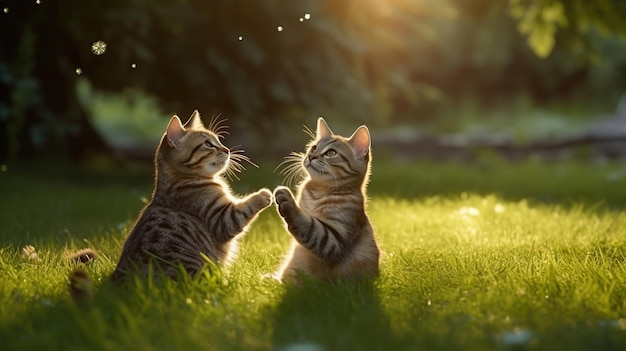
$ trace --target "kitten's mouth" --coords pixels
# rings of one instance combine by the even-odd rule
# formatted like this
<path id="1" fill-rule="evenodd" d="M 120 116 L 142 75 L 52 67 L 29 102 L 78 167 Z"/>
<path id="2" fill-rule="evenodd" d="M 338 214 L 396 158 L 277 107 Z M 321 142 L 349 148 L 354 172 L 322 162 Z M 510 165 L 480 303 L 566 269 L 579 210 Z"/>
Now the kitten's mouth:
<path id="1" fill-rule="evenodd" d="M 222 167 L 226 164 L 226 160 L 221 160 L 217 159 L 219 160 L 215 160 L 212 162 L 210 162 L 210 165 L 213 167 L 218 168 Z"/>
<path id="2" fill-rule="evenodd" d="M 312 169 L 316 171 L 317 171 L 313 166 L 311 161 L 307 158 L 303 161 L 303 164 L 304 168 L 308 169 Z"/>
<path id="3" fill-rule="evenodd" d="M 305 160 L 304 163 L 304 167 L 309 171 L 313 171 L 318 174 L 324 174 L 325 172 L 315 167 L 313 163 L 308 160 Z"/>
<path id="4" fill-rule="evenodd" d="M 226 160 L 217 160 L 219 161 L 212 162 L 211 165 L 215 167 L 221 167 L 225 165 L 226 164 Z"/>
<path id="5" fill-rule="evenodd" d="M 225 156 L 219 157 L 215 161 L 211 163 L 211 165 L 217 167 L 221 167 L 225 165 L 228 161 L 229 160 L 229 156 L 227 155 L 223 155 Z"/>

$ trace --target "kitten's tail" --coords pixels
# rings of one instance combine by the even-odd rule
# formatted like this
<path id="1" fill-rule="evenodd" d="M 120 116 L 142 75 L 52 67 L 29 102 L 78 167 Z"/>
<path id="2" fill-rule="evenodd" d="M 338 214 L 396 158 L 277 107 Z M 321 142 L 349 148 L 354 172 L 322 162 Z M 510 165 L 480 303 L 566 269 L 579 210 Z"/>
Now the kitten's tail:
<path id="1" fill-rule="evenodd" d="M 93 297 L 93 280 L 89 276 L 87 272 L 81 268 L 77 267 L 70 273 L 69 280 L 69 292 L 74 301 L 81 301 Z"/>
<path id="2" fill-rule="evenodd" d="M 88 263 L 97 259 L 98 255 L 93 249 L 87 248 L 88 249 L 83 249 L 69 255 L 68 258 L 75 262 Z"/>
<path id="3" fill-rule="evenodd" d="M 81 301 L 93 297 L 93 281 L 87 272 L 83 268 L 77 267 L 72 270 L 69 276 L 69 285 L 68 287 L 70 295 L 74 301 Z M 97 259 L 98 255 L 93 249 L 87 248 L 88 249 L 83 249 L 68 255 L 69 259 L 76 262 L 89 263 Z"/>

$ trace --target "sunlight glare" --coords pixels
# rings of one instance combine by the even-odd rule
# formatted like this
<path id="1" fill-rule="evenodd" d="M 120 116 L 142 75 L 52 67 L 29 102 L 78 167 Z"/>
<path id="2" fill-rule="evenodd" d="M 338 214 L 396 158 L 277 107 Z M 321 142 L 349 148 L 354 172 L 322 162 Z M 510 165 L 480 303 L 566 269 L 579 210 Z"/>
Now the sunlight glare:
<path id="1" fill-rule="evenodd" d="M 480 214 L 480 210 L 474 207 L 461 207 L 463 208 L 459 209 L 459 214 L 461 214 L 463 216 L 479 216 Z"/>
<path id="2" fill-rule="evenodd" d="M 8 7 L 4 7 L 3 11 L 6 15 L 9 11 L 9 8 Z"/>

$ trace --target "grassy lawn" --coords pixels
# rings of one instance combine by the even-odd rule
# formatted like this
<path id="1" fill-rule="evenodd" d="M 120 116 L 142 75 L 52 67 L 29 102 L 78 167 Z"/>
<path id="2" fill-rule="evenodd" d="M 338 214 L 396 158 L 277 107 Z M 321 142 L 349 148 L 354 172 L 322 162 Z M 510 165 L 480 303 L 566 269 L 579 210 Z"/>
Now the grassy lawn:
<path id="1" fill-rule="evenodd" d="M 215 270 L 200 279 L 179 282 L 136 280 L 117 288 L 106 281 L 117 260 L 126 232 L 151 192 L 151 167 L 123 167 L 116 171 L 100 168 L 13 166 L 0 175 L 0 339 L 4 350 L 30 349 L 35 350 L 288 350 L 293 351 L 344 350 L 623 350 L 626 345 L 626 165 L 530 161 L 514 164 L 487 157 L 474 164 L 420 162 L 400 164 L 375 160 L 368 208 L 383 252 L 380 277 L 373 281 L 330 285 L 308 282 L 301 287 L 285 286 L 263 277 L 277 268 L 290 240 L 273 207 L 263 213 L 240 243 L 240 257 L 228 271 Z M 68 274 L 74 265 L 63 258 L 66 252 L 88 246 L 97 249 L 101 258 L 85 267 L 95 280 L 94 299 L 75 304 L 67 293 Z M 273 165 L 247 170 L 233 188 L 240 192 L 278 185 L 281 177 L 272 173 Z M 38 257 L 27 258 L 21 251 L 26 244 L 35 247 Z"/>

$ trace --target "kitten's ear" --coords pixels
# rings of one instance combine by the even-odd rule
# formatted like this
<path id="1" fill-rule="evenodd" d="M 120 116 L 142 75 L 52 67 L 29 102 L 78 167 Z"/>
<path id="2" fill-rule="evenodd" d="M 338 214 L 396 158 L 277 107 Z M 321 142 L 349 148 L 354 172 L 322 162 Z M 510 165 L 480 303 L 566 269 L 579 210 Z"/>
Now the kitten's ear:
<path id="1" fill-rule="evenodd" d="M 166 135 L 166 140 L 170 146 L 175 147 L 183 136 L 185 132 L 181 121 L 177 115 L 174 115 L 171 119 L 167 128 Z"/>
<path id="2" fill-rule="evenodd" d="M 199 112 L 195 110 L 189 119 L 184 125 L 185 129 L 197 129 L 204 128 Z"/>
<path id="3" fill-rule="evenodd" d="M 333 135 L 333 133 L 330 129 L 328 125 L 322 117 L 319 117 L 317 121 L 317 125 L 316 138 L 320 139 L 327 136 Z"/>
<path id="4" fill-rule="evenodd" d="M 363 157 L 368 154 L 371 146 L 371 140 L 369 131 L 367 127 L 363 125 L 358 128 L 352 135 L 349 139 L 349 143 L 354 148 L 355 156 L 359 157 Z"/>

